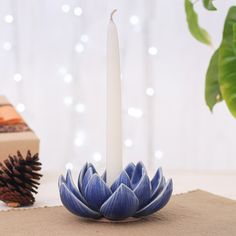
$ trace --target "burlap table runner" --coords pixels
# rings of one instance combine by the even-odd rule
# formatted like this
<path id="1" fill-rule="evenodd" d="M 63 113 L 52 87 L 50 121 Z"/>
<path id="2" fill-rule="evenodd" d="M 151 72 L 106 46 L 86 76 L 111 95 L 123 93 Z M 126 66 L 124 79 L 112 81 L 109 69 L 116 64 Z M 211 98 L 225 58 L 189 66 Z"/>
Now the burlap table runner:
<path id="1" fill-rule="evenodd" d="M 174 196 L 166 207 L 157 213 L 149 217 L 136 222 L 122 223 L 106 223 L 87 221 L 77 217 L 71 214 L 62 207 L 54 207 L 31 209 L 15 210 L 0 212 L 0 236 L 7 236 L 15 235 L 19 236 L 31 236 L 38 235 L 43 236 L 47 235 L 66 236 L 91 236 L 95 235 L 124 236 L 143 235 L 152 236 L 191 236 L 195 235 L 208 236 L 236 236 L 236 201 L 231 200 L 198 190 L 191 192 Z"/>

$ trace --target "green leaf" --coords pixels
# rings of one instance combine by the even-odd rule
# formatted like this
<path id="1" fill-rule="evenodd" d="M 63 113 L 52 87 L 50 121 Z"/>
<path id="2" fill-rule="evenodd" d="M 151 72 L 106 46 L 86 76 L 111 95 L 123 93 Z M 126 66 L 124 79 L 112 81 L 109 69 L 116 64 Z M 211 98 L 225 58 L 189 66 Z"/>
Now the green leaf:
<path id="1" fill-rule="evenodd" d="M 236 118 L 236 55 L 234 52 L 234 43 L 233 26 L 236 22 L 236 7 L 234 6 L 230 8 L 226 18 L 224 27 L 222 44 L 221 44 L 219 52 L 219 79 L 220 89 L 224 100 L 225 100 L 228 107 L 233 116 Z"/>
<path id="2" fill-rule="evenodd" d="M 198 21 L 198 16 L 194 9 L 193 3 L 189 0 L 185 0 L 185 9 L 187 20 L 188 26 L 190 31 L 194 38 L 203 43 L 209 45 L 211 45 L 211 40 L 209 35 L 206 30 L 200 27 Z"/>
<path id="3" fill-rule="evenodd" d="M 206 9 L 212 11 L 213 11 L 217 10 L 215 6 L 213 4 L 213 0 L 203 0 L 203 4 Z"/>
<path id="4" fill-rule="evenodd" d="M 210 61 L 206 76 L 205 91 L 205 99 L 207 104 L 211 111 L 216 103 L 222 101 L 222 96 L 220 91 L 219 80 L 219 49 L 217 49 L 213 55 Z"/>
<path id="5" fill-rule="evenodd" d="M 236 23 L 234 24 L 233 25 L 233 42 L 234 52 L 236 55 Z"/>

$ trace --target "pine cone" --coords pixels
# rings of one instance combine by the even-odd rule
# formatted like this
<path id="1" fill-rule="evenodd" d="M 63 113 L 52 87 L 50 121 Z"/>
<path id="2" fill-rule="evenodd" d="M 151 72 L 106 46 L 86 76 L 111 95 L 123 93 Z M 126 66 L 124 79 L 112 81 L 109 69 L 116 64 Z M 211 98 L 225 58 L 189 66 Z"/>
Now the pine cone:
<path id="1" fill-rule="evenodd" d="M 17 207 L 20 206 L 28 206 L 33 204 L 35 200 L 33 193 L 37 193 L 36 189 L 37 189 L 39 184 L 38 180 L 43 176 L 37 172 L 41 169 L 41 163 L 39 162 L 38 153 L 32 156 L 29 150 L 27 153 L 26 158 L 24 158 L 19 151 L 18 151 L 16 156 L 9 156 L 4 162 L 4 164 L 0 162 L 0 200 L 4 202 L 9 206 Z"/>

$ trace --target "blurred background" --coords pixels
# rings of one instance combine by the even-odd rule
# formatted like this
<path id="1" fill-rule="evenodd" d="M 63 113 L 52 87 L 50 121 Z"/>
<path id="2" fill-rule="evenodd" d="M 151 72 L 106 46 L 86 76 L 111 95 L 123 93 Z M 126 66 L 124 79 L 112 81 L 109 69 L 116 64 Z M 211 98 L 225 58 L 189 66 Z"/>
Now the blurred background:
<path id="1" fill-rule="evenodd" d="M 105 168 L 106 152 L 106 43 L 107 25 L 110 13 L 115 8 L 119 9 L 114 18 L 117 25 L 119 34 L 123 91 L 123 120 L 124 164 L 141 160 L 150 168 L 162 165 L 165 169 L 202 170 L 236 170 L 235 136 L 236 132 L 236 121 L 230 114 L 224 103 L 217 105 L 212 115 L 204 101 L 204 87 L 206 70 L 211 56 L 214 50 L 196 41 L 190 34 L 186 23 L 183 0 L 170 1 L 154 0 L 107 1 L 75 0 L 0 0 L 0 93 L 6 95 L 41 139 L 41 159 L 46 170 L 61 170 L 73 167 L 79 168 L 86 161 L 90 161 L 100 168 Z M 228 9 L 235 1 L 215 1 L 218 12 L 209 12 L 196 5 L 200 18 L 200 23 L 210 32 L 215 48 L 220 43 L 224 20 Z"/>

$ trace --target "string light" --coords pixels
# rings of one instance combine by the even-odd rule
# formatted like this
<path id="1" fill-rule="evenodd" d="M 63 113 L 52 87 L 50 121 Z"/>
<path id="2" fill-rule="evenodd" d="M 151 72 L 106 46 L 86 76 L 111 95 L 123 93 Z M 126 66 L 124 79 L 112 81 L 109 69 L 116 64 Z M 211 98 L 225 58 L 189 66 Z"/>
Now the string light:
<path id="1" fill-rule="evenodd" d="M 84 50 L 84 45 L 82 43 L 78 43 L 77 45 L 76 43 L 75 49 L 77 53 L 82 53 Z"/>
<path id="2" fill-rule="evenodd" d="M 4 42 L 3 45 L 3 49 L 7 51 L 11 50 L 12 46 L 12 44 L 11 43 L 7 41 L 8 42 Z"/>
<path id="3" fill-rule="evenodd" d="M 70 162 L 68 162 L 65 166 L 66 170 L 72 170 L 73 168 L 73 164 Z"/>
<path id="4" fill-rule="evenodd" d="M 149 47 L 148 52 L 150 55 L 156 55 L 157 53 L 158 52 L 156 47 L 152 46 L 153 47 Z"/>
<path id="5" fill-rule="evenodd" d="M 72 75 L 68 73 L 66 73 L 64 77 L 64 82 L 69 83 L 71 83 L 73 79 Z"/>
<path id="6" fill-rule="evenodd" d="M 73 97 L 71 96 L 68 96 L 64 97 L 64 104 L 67 106 L 69 106 L 73 104 Z"/>
<path id="7" fill-rule="evenodd" d="M 82 131 L 78 132 L 74 141 L 74 145 L 78 147 L 80 147 L 84 145 L 85 135 L 86 134 Z"/>
<path id="8" fill-rule="evenodd" d="M 152 96 L 156 93 L 155 92 L 153 88 L 147 88 L 146 91 L 146 95 L 148 96 Z"/>
<path id="9" fill-rule="evenodd" d="M 87 43 L 89 39 L 88 35 L 85 34 L 81 35 L 80 39 L 82 41 L 80 42 Z"/>
<path id="10" fill-rule="evenodd" d="M 154 153 L 156 159 L 159 160 L 163 158 L 163 152 L 160 150 L 155 151 L 155 155 Z"/>
<path id="11" fill-rule="evenodd" d="M 130 139 L 126 139 L 125 142 L 125 146 L 128 147 L 132 147 L 133 145 L 133 141 Z"/>
<path id="12" fill-rule="evenodd" d="M 70 5 L 66 4 L 64 4 L 63 6 L 62 4 L 61 10 L 65 13 L 69 13 L 70 9 Z"/>
<path id="13" fill-rule="evenodd" d="M 16 73 L 14 76 L 14 80 L 17 82 L 20 82 L 22 79 L 22 75 L 20 73 Z"/>
<path id="14" fill-rule="evenodd" d="M 83 146 L 84 143 L 83 140 L 79 138 L 75 138 L 74 143 L 75 146 L 79 147 Z"/>
<path id="15" fill-rule="evenodd" d="M 78 134 L 74 141 L 74 145 L 78 147 L 80 147 L 84 145 L 84 134 L 82 133 L 80 134 Z"/>
<path id="16" fill-rule="evenodd" d="M 102 157 L 102 156 L 99 152 L 95 152 L 93 155 L 93 160 L 97 162 L 101 161 Z"/>
<path id="17" fill-rule="evenodd" d="M 12 23 L 14 21 L 14 17 L 12 15 L 8 14 L 9 15 L 5 15 L 4 19 L 6 23 Z"/>
<path id="18" fill-rule="evenodd" d="M 76 112 L 80 113 L 84 113 L 85 111 L 85 105 L 81 103 L 77 103 L 79 104 L 76 104 L 75 108 Z"/>
<path id="19" fill-rule="evenodd" d="M 141 118 L 143 115 L 143 111 L 139 108 L 130 107 L 128 110 L 128 115 L 135 118 Z"/>
<path id="20" fill-rule="evenodd" d="M 134 15 L 132 16 L 131 16 L 129 20 L 130 24 L 135 25 L 137 25 L 139 23 L 139 19 L 138 16 Z"/>
<path id="21" fill-rule="evenodd" d="M 17 111 L 21 113 L 25 111 L 25 105 L 23 103 L 19 103 L 19 105 L 18 103 L 16 107 Z"/>
<path id="22" fill-rule="evenodd" d="M 79 7 L 75 7 L 74 10 L 74 15 L 77 16 L 81 16 L 83 12 L 81 8 Z"/>

